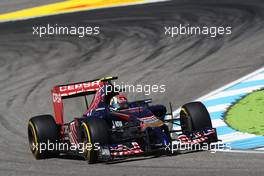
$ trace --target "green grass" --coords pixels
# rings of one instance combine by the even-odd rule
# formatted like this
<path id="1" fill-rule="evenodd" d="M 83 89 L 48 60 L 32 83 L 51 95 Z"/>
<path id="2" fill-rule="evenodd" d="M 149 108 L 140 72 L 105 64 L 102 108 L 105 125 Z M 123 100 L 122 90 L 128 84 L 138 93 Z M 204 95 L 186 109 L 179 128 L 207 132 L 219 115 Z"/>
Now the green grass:
<path id="1" fill-rule="evenodd" d="M 231 127 L 236 130 L 253 134 L 260 135 L 264 136 L 264 91 L 263 89 L 251 93 L 234 103 L 228 110 L 225 114 L 224 118 L 226 123 Z"/>

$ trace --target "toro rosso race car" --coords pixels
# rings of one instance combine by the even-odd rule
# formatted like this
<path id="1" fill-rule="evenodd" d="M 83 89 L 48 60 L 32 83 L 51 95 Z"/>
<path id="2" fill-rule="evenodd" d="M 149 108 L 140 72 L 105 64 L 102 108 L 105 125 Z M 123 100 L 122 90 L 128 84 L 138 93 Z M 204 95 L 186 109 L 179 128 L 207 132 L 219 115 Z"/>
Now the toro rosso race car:
<path id="1" fill-rule="evenodd" d="M 52 98 L 55 118 L 50 115 L 42 115 L 33 117 L 29 120 L 28 127 L 28 137 L 31 151 L 36 159 L 58 156 L 63 153 L 80 155 L 90 163 L 94 163 L 102 161 L 111 161 L 116 158 L 141 155 L 166 154 L 171 155 L 171 147 L 174 145 L 197 144 L 208 144 L 218 141 L 216 131 L 212 126 L 209 114 L 207 110 L 203 104 L 199 102 L 193 102 L 182 105 L 178 118 L 173 118 L 172 113 L 167 113 L 165 105 L 151 105 L 151 99 L 129 102 L 124 95 L 113 86 L 111 80 L 117 79 L 117 77 L 106 77 L 106 78 L 76 83 L 56 86 L 52 89 Z M 72 121 L 64 122 L 63 117 L 63 99 L 83 96 L 88 110 L 80 117 L 73 117 Z M 88 105 L 87 96 L 93 95 L 92 101 Z M 180 129 L 174 130 L 171 126 L 179 125 Z"/>

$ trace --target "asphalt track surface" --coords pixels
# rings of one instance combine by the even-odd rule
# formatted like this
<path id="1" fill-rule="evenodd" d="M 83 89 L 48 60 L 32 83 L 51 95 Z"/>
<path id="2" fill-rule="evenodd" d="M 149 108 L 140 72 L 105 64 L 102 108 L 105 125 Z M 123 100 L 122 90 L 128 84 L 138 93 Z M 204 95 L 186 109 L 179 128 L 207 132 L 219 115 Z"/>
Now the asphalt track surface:
<path id="1" fill-rule="evenodd" d="M 118 75 L 121 81 L 132 83 L 166 84 L 166 93 L 152 95 L 154 102 L 161 103 L 173 102 L 175 108 L 184 103 L 203 95 L 264 65 L 264 2 L 260 0 L 236 0 L 208 1 L 186 0 L 127 7 L 107 9 L 63 15 L 13 23 L 6 23 L 0 24 L 0 131 L 0 175 L 158 175 L 264 175 L 264 169 L 263 154 L 219 153 L 212 154 L 208 152 L 189 153 L 170 157 L 146 158 L 138 158 L 111 164 L 102 164 L 88 165 L 85 161 L 70 157 L 59 158 L 36 161 L 29 151 L 26 132 L 27 120 L 32 116 L 45 113 L 52 113 L 50 90 L 54 84 L 97 78 L 108 75 Z M 62 36 L 39 38 L 32 35 L 32 26 L 50 23 L 77 25 L 98 25 L 102 28 L 100 36 L 81 39 L 74 37 Z M 222 25 L 228 25 L 233 27 L 233 34 L 228 37 L 219 37 L 215 39 L 198 35 L 192 36 L 181 36 L 172 39 L 164 36 L 164 25 L 177 25 L 181 23 L 186 24 L 215 26 Z M 71 113 L 82 111 L 82 106 L 69 106 Z M 130 99 L 144 98 L 144 95 L 129 94 Z"/>

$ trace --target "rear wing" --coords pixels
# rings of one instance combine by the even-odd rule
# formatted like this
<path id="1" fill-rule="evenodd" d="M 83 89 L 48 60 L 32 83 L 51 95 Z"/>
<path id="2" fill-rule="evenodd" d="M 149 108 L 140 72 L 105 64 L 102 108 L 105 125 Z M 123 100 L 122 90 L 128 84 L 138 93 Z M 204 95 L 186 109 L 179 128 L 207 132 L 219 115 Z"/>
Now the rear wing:
<path id="1" fill-rule="evenodd" d="M 118 79 L 118 77 L 104 77 L 104 78 L 87 81 L 82 82 L 70 83 L 71 84 L 58 85 L 54 86 L 52 90 L 51 90 L 54 113 L 55 118 L 58 125 L 63 125 L 63 99 L 76 97 L 88 95 L 93 94 L 95 94 L 105 83 L 115 79 Z"/>

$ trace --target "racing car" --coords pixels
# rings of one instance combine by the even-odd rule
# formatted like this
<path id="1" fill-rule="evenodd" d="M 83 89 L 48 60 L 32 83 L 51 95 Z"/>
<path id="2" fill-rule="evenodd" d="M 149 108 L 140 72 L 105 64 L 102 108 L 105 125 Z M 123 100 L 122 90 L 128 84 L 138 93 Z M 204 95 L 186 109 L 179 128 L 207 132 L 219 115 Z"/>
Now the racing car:
<path id="1" fill-rule="evenodd" d="M 212 126 L 211 120 L 208 112 L 205 106 L 200 102 L 194 102 L 188 103 L 182 106 L 178 117 L 173 117 L 171 105 L 169 114 L 165 105 L 153 105 L 151 99 L 132 101 L 128 101 L 121 90 L 117 90 L 111 82 L 118 77 L 106 77 L 104 78 L 63 85 L 54 86 L 51 91 L 55 119 L 52 115 L 41 115 L 30 118 L 28 125 L 28 138 L 31 151 L 36 159 L 41 159 L 51 157 L 56 157 L 65 153 L 77 155 L 83 157 L 90 164 L 105 161 L 112 161 L 118 158 L 133 156 L 141 156 L 157 154 L 172 154 L 170 149 L 174 145 L 199 144 L 209 144 L 218 141 L 216 131 Z M 87 108 L 81 117 L 74 117 L 68 122 L 64 122 L 64 109 L 63 100 L 76 97 L 83 97 Z M 93 96 L 91 103 L 88 103 L 87 96 Z M 175 130 L 175 126 L 180 127 Z"/>

